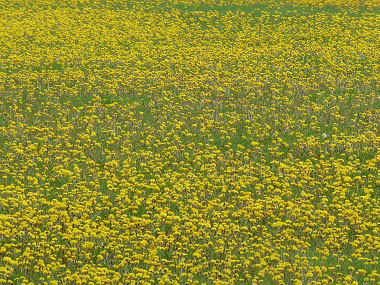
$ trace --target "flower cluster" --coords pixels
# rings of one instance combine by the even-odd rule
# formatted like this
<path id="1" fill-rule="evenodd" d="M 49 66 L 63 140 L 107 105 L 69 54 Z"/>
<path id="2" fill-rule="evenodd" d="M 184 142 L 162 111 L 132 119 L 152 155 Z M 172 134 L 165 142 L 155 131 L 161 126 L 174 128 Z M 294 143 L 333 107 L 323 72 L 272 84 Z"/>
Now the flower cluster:
<path id="1" fill-rule="evenodd" d="M 290 1 L 227 0 L 215 1 L 171 0 L 167 1 L 85 0 L 0 0 L 0 284 L 309 284 L 376 284 L 380 282 L 379 258 L 380 244 L 380 70 L 379 59 L 380 17 L 378 0 L 315 0 Z"/>

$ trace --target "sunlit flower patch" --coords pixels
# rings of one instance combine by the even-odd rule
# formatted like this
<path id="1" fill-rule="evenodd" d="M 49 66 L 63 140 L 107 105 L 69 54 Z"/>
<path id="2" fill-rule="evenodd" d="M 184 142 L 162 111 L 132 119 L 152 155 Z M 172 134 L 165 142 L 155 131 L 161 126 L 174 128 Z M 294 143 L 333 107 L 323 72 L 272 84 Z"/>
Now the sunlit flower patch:
<path id="1" fill-rule="evenodd" d="M 0 284 L 378 284 L 380 280 L 379 260 L 380 240 L 380 72 L 379 68 L 380 6 L 377 0 L 279 1 L 234 0 L 212 1 L 164 0 L 154 1 L 98 1 L 0 0 Z"/>

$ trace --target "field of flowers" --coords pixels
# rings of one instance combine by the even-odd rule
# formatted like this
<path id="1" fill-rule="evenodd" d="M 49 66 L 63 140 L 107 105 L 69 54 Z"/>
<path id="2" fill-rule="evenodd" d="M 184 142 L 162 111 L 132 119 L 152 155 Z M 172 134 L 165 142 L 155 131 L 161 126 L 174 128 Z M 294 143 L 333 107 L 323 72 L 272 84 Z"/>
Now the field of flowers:
<path id="1" fill-rule="evenodd" d="M 0 284 L 380 284 L 380 0 L 165 0 L 0 0 Z"/>

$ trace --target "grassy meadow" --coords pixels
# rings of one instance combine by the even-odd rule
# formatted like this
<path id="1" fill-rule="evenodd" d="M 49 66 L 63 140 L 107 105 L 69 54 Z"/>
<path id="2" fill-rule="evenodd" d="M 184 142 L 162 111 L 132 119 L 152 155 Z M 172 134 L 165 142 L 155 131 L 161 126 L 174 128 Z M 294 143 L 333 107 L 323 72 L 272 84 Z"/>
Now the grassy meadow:
<path id="1" fill-rule="evenodd" d="M 0 0 L 0 284 L 208 284 L 380 284 L 380 4 L 378 0 L 91 0 Z"/>

